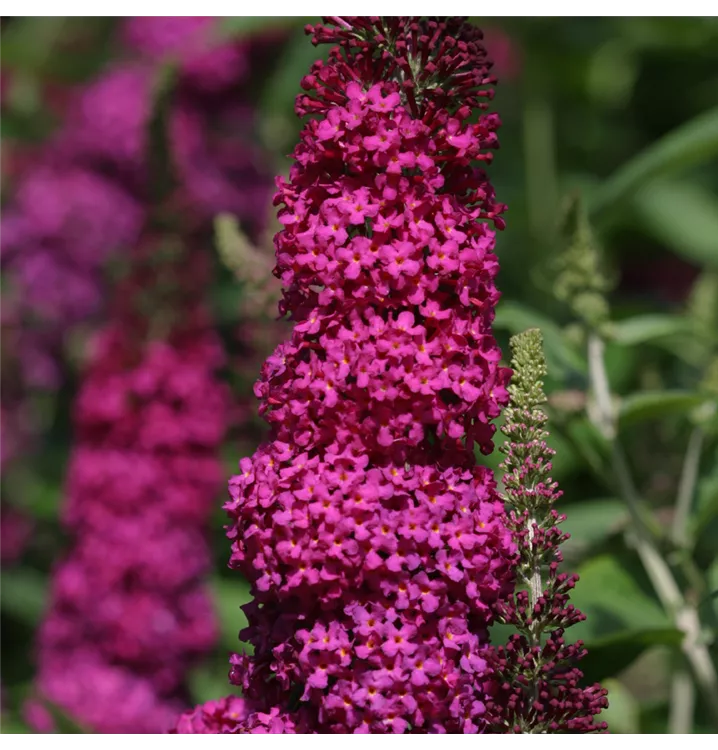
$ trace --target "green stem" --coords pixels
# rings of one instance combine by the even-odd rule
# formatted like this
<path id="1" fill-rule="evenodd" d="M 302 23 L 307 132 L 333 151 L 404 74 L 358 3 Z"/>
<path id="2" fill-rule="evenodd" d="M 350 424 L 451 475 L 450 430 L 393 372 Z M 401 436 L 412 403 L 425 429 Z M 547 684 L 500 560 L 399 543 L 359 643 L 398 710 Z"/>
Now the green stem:
<path id="1" fill-rule="evenodd" d="M 529 597 L 530 609 L 532 612 L 534 606 L 543 592 L 541 570 L 540 563 L 534 558 L 530 577 L 524 578 L 524 582 L 527 586 Z M 536 623 L 532 623 L 527 632 L 530 647 L 534 648 L 540 644 L 540 629 L 536 628 Z M 534 669 L 534 674 L 530 677 L 531 683 L 529 688 L 532 702 L 536 701 L 539 696 L 538 675 Z M 536 519 L 530 516 L 527 522 L 527 527 L 529 542 L 532 545 L 534 534 L 534 526 L 536 523 Z M 526 733 L 534 733 L 535 728 L 531 722 L 523 728 Z"/>
<path id="2" fill-rule="evenodd" d="M 636 550 L 650 580 L 665 610 L 683 634 L 682 648 L 711 712 L 714 723 L 718 728 L 718 676 L 710 654 L 701 636 L 701 626 L 696 609 L 685 600 L 670 568 L 655 545 L 642 517 L 640 500 L 631 476 L 630 469 L 616 435 L 616 423 L 604 359 L 604 342 L 596 333 L 591 332 L 588 343 L 589 375 L 598 411 L 595 420 L 595 424 L 612 446 L 613 467 L 618 486 L 627 504 L 636 539 Z"/>
<path id="3" fill-rule="evenodd" d="M 533 565 L 530 579 L 527 580 L 529 595 L 530 606 L 532 610 L 543 592 L 543 587 L 540 562 L 535 559 Z M 535 518 L 529 517 L 527 524 L 529 542 L 533 544 Z M 531 645 L 537 645 L 535 642 Z"/>
<path id="4" fill-rule="evenodd" d="M 597 409 L 594 415 L 588 414 L 590 418 L 611 447 L 611 460 L 614 468 L 619 470 L 614 473 L 619 489 L 627 500 L 631 516 L 644 530 L 649 537 L 654 537 L 660 528 L 640 496 L 633 483 L 628 463 L 617 440 L 617 421 L 613 406 L 609 384 L 604 362 L 604 341 L 599 335 L 593 333 L 589 336 L 588 345 L 589 373 Z"/>
<path id="5" fill-rule="evenodd" d="M 672 529 L 672 539 L 678 547 L 685 547 L 688 541 L 687 526 L 699 472 L 700 459 L 704 440 L 704 431 L 699 427 L 695 427 L 690 435 L 682 470 L 676 503 Z"/>
<path id="6" fill-rule="evenodd" d="M 681 663 L 676 665 L 672 675 L 669 710 L 668 731 L 672 734 L 692 734 L 695 703 L 695 687 L 689 670 Z"/>

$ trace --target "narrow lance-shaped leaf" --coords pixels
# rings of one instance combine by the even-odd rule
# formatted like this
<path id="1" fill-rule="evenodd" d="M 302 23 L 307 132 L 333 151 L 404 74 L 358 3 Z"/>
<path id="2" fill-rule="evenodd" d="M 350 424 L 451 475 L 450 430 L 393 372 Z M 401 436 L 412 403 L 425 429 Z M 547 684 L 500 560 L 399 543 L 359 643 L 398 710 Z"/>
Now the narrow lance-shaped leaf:
<path id="1" fill-rule="evenodd" d="M 625 164 L 594 193 L 590 205 L 591 214 L 595 218 L 605 215 L 620 202 L 628 200 L 641 186 L 660 175 L 666 175 L 687 169 L 692 166 L 707 162 L 718 154 L 718 106 L 702 114 L 669 133 Z"/>

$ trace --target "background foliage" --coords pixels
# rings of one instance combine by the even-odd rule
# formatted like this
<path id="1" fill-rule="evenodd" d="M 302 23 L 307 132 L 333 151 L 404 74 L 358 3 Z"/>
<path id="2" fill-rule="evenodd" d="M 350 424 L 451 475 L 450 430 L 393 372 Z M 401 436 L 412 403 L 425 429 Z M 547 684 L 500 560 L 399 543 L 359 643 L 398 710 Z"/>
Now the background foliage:
<path id="1" fill-rule="evenodd" d="M 680 649 L 682 638 L 674 615 L 657 594 L 636 551 L 636 530 L 616 468 L 613 440 L 603 433 L 590 383 L 585 330 L 597 325 L 565 290 L 566 274 L 607 282 L 610 317 L 600 322 L 618 436 L 654 546 L 669 566 L 686 601 L 700 614 L 705 642 L 715 665 L 718 576 L 718 431 L 716 422 L 718 327 L 718 20 L 703 18 L 541 19 L 480 19 L 501 80 L 494 103 L 502 118 L 501 147 L 490 170 L 500 198 L 508 204 L 507 229 L 499 239 L 501 303 L 495 323 L 505 352 L 509 334 L 540 325 L 546 340 L 552 440 L 557 453 L 554 473 L 565 492 L 561 505 L 572 538 L 567 547 L 567 564 L 582 575 L 573 600 L 588 616 L 575 630 L 587 644 L 586 677 L 603 681 L 609 690 L 608 722 L 613 732 L 715 731 L 715 716 L 702 688 L 695 692 L 695 711 L 685 708 L 694 693 Z M 38 523 L 29 549 L 20 563 L 2 570 L 2 635 L 3 731 L 25 731 L 17 709 L 32 677 L 32 636 L 43 611 L 50 564 L 64 543 L 57 521 L 64 469 L 70 445 L 69 407 L 78 382 L 73 372 L 56 399 L 46 405 L 48 429 L 40 450 L 3 477 L 3 496 L 19 498 Z M 13 74 L 2 124 L 3 151 L 22 141 L 41 141 L 54 128 L 46 91 L 88 79 L 110 60 L 113 19 L 18 19 L 2 25 L 2 70 Z M 218 20 L 218 33 L 232 37 L 272 33 L 273 62 L 252 75 L 261 144 L 274 159 L 273 170 L 284 173 L 300 127 L 292 109 L 300 78 L 318 54 L 301 31 L 306 19 L 234 18 Z M 225 571 L 228 552 L 218 497 L 213 587 L 224 636 L 216 657 L 193 675 L 193 699 L 200 701 L 226 694 L 226 658 L 244 618 L 237 608 L 249 595 L 237 575 Z M 578 266 L 567 271 L 576 225 L 564 220 L 567 195 L 579 195 L 593 234 L 591 257 L 578 253 Z M 221 326 L 229 325 L 238 314 L 237 297 L 248 292 L 227 273 L 217 273 L 212 298 Z M 240 455 L 250 454 L 262 429 L 233 437 L 226 447 L 228 476 Z M 252 379 L 233 377 L 232 386 L 246 396 Z M 675 507 L 680 494 L 690 509 L 684 524 Z M 153 139 L 161 169 L 162 123 Z"/>

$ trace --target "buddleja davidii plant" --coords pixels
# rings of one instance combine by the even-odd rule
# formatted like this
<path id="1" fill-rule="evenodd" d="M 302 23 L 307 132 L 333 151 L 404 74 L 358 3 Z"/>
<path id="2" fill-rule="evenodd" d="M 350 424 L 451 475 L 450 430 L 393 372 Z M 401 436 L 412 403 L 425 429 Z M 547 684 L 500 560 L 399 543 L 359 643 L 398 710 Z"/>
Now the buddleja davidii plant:
<path id="1" fill-rule="evenodd" d="M 566 518 L 553 507 L 562 493 L 551 477 L 553 450 L 548 445 L 547 416 L 541 407 L 547 400 L 542 387 L 546 369 L 540 330 L 532 329 L 511 338 L 513 377 L 509 390 L 511 399 L 502 429 L 507 441 L 499 448 L 507 456 L 500 466 L 504 471 L 505 499 L 509 506 L 509 523 L 518 547 L 516 591 L 502 610 L 501 621 L 517 630 L 507 644 L 493 651 L 497 691 L 488 708 L 494 733 L 585 733 L 606 731 L 607 725 L 596 718 L 607 705 L 606 692 L 599 684 L 581 687 L 582 673 L 577 665 L 586 652 L 581 641 L 566 643 L 564 631 L 586 617 L 568 601 L 579 576 L 558 571 L 562 558 L 560 545 L 569 538 L 559 527 Z"/>
<path id="2" fill-rule="evenodd" d="M 562 230 L 566 244 L 553 270 L 555 295 L 571 309 L 576 321 L 569 329 L 571 336 L 587 348 L 590 397 L 587 401 L 587 416 L 606 446 L 607 462 L 601 473 L 611 478 L 617 492 L 626 504 L 631 521 L 629 531 L 630 540 L 666 613 L 682 636 L 681 650 L 691 674 L 679 663 L 673 681 L 669 730 L 674 733 L 687 733 L 692 729 L 694 684 L 698 688 L 714 722 L 718 727 L 718 674 L 708 647 L 710 637 L 691 594 L 683 584 L 684 579 L 705 594 L 707 587 L 692 558 L 688 529 L 705 435 L 714 432 L 718 405 L 718 386 L 714 381 L 716 368 L 715 337 L 703 319 L 706 312 L 705 295 L 711 296 L 712 277 L 708 276 L 697 284 L 687 314 L 702 334 L 685 342 L 683 354 L 696 366 L 705 368 L 705 374 L 697 389 L 703 404 L 693 412 L 693 430 L 687 445 L 676 498 L 673 527 L 667 536 L 637 488 L 629 459 L 620 439 L 618 415 L 606 368 L 605 346 L 615 335 L 608 296 L 613 284 L 602 263 L 602 256 L 586 210 L 578 196 L 573 196 L 566 206 Z M 670 557 L 663 553 L 672 546 L 674 550 Z"/>

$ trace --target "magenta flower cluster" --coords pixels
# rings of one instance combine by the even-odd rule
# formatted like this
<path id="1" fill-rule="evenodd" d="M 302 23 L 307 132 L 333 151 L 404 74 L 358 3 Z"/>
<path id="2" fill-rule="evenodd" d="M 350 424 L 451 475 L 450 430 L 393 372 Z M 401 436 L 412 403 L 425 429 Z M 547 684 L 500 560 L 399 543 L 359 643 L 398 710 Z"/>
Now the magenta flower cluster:
<path id="1" fill-rule="evenodd" d="M 141 348 L 132 329 L 116 323 L 102 334 L 75 408 L 76 445 L 70 463 L 64 521 L 74 545 L 54 573 L 49 612 L 39 634 L 37 692 L 78 723 L 96 732 L 160 732 L 170 728 L 185 705 L 188 669 L 214 646 L 217 634 L 210 598 L 202 580 L 211 562 L 204 530 L 223 476 L 218 450 L 224 435 L 228 396 L 213 372 L 221 362 L 222 350 L 210 329 L 200 326 L 192 333 L 163 342 L 154 341 Z"/>
<path id="2" fill-rule="evenodd" d="M 148 163 L 150 122 L 162 63 L 175 58 L 178 68 L 167 124 L 170 161 L 175 182 L 169 202 L 187 232 L 208 234 L 213 216 L 227 210 L 254 229 L 261 224 L 269 193 L 269 181 L 263 174 L 252 142 L 253 118 L 244 96 L 255 49 L 247 43 L 213 41 L 213 20 L 209 18 L 136 17 L 120 22 L 120 35 L 124 57 L 79 89 L 66 91 L 60 129 L 47 143 L 10 174 L 11 196 L 2 220 L 2 267 L 8 286 L 3 301 L 4 340 L 21 388 L 3 397 L 4 412 L 21 412 L 26 390 L 59 388 L 62 378 L 60 362 L 76 326 L 96 320 L 105 296 L 104 273 L 107 261 L 130 250 L 137 242 L 153 208 L 150 185 L 157 167 Z"/>
<path id="3" fill-rule="evenodd" d="M 169 153 L 175 184 L 164 209 L 182 223 L 185 235 L 203 243 L 211 231 L 211 219 L 220 211 L 230 211 L 251 228 L 260 227 L 269 197 L 269 180 L 263 176 L 252 141 L 252 114 L 245 102 L 245 88 L 256 51 L 248 42 L 213 42 L 213 18 L 136 17 L 119 22 L 123 56 L 87 85 L 66 92 L 61 129 L 29 159 L 12 158 L 9 171 L 10 201 L 3 213 L 2 227 L 3 303 L 2 469 L 36 449 L 44 426 L 35 417 L 33 406 L 37 389 L 54 391 L 62 385 L 64 356 L 78 344 L 74 335 L 81 326 L 96 325 L 104 311 L 106 263 L 113 258 L 127 258 L 133 248 L 144 241 L 156 207 L 149 191 L 153 167 L 148 164 L 150 119 L 162 64 L 169 58 L 176 60 L 178 69 L 167 122 Z M 27 534 L 15 534 L 28 523 L 21 513 L 2 512 L 2 536 L 16 535 L 13 559 L 21 554 Z M 23 497 L 9 497 L 10 502 L 22 509 Z"/>
<path id="4" fill-rule="evenodd" d="M 289 734 L 306 733 L 306 727 L 297 724 L 294 719 L 275 706 L 266 711 L 250 711 L 246 701 L 236 696 L 230 696 L 216 701 L 210 701 L 182 715 L 176 728 L 172 733 L 185 734 L 222 734 L 255 733 Z"/>
<path id="5" fill-rule="evenodd" d="M 243 690 L 243 698 L 208 704 L 182 719 L 178 732 L 254 731 L 291 732 L 475 732 L 481 729 L 488 669 L 482 653 L 496 605 L 512 588 L 510 563 L 514 550 L 491 472 L 475 463 L 474 446 L 491 451 L 494 419 L 507 399 L 508 370 L 499 366 L 500 353 L 491 330 L 497 295 L 493 223 L 502 227 L 500 205 L 484 172 L 472 164 L 490 159 L 499 118 L 484 112 L 492 81 L 478 30 L 458 20 L 342 18 L 312 29 L 314 41 L 335 43 L 326 65 L 318 61 L 301 84 L 308 93 L 297 98 L 296 114 L 308 116 L 287 182 L 280 178 L 275 202 L 283 228 L 275 238 L 278 273 L 285 289 L 280 307 L 295 322 L 291 337 L 267 360 L 255 390 L 272 431 L 269 441 L 240 463 L 241 473 L 230 481 L 231 564 L 251 581 L 254 601 L 244 609 L 250 625 L 240 636 L 254 646 L 253 654 L 232 657 L 231 681 Z"/>
<path id="6" fill-rule="evenodd" d="M 210 221 L 220 212 L 230 212 L 253 231 L 263 226 L 267 202 L 270 196 L 269 184 L 254 138 L 254 114 L 248 103 L 247 90 L 252 68 L 261 63 L 265 50 L 262 41 L 238 43 L 233 40 L 220 41 L 215 17 L 137 17 L 126 20 L 121 35 L 128 50 L 139 59 L 139 71 L 143 74 L 169 59 L 176 60 L 181 72 L 168 117 L 168 133 L 172 164 L 179 186 L 174 200 L 179 208 L 185 209 L 195 224 Z M 149 88 L 146 83 L 138 87 L 127 86 L 128 99 Z M 130 117 L 137 108 L 130 107 L 128 113 Z M 146 119 L 142 134 L 147 137 Z"/>
<path id="7" fill-rule="evenodd" d="M 50 611 L 39 635 L 37 694 L 96 732 L 156 732 L 170 728 L 187 703 L 186 671 L 217 642 L 210 598 L 201 583 L 210 561 L 204 530 L 221 474 L 218 453 L 227 415 L 227 402 L 213 374 L 218 352 L 206 325 L 195 341 L 157 343 L 142 351 L 132 329 L 115 320 L 94 357 L 76 409 L 78 443 L 72 456 L 65 521 L 74 546 L 54 574 Z M 10 204 L 3 217 L 3 271 L 11 286 L 3 304 L 3 349 L 3 464 L 21 455 L 30 444 L 27 395 L 35 388 L 56 388 L 61 382 L 61 356 L 76 325 L 93 321 L 103 306 L 105 261 L 143 245 L 157 206 L 151 187 L 155 166 L 148 163 L 150 121 L 162 64 L 171 56 L 178 68 L 166 122 L 173 181 L 171 194 L 163 196 L 163 216 L 174 216 L 191 242 L 204 241 L 215 213 L 229 210 L 251 229 L 260 227 L 269 192 L 251 144 L 252 114 L 243 101 L 253 50 L 245 43 L 212 41 L 212 18 L 135 18 L 120 22 L 126 60 L 114 64 L 95 80 L 68 95 L 61 130 L 17 173 Z M 52 731 L 55 724 L 41 702 L 27 703 L 29 722 L 39 730 Z M 3 512 L 2 534 L 18 532 L 15 517 Z M 7 388 L 7 363 L 12 364 L 12 388 Z"/>

